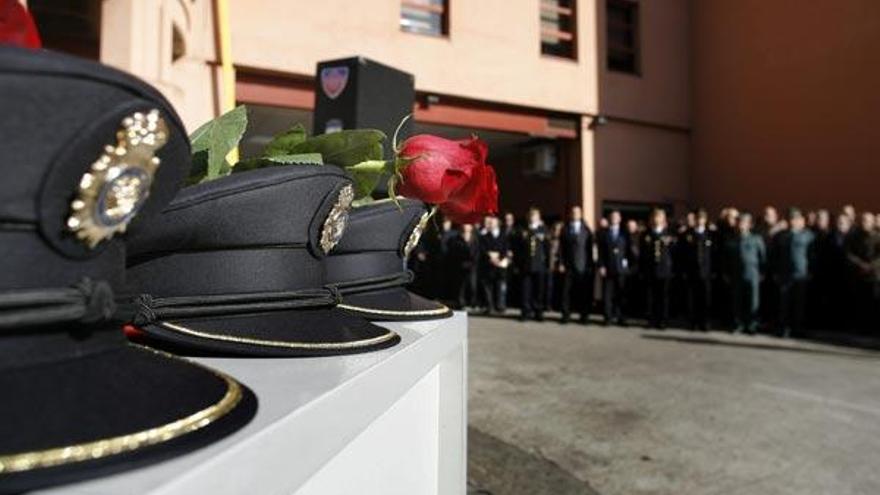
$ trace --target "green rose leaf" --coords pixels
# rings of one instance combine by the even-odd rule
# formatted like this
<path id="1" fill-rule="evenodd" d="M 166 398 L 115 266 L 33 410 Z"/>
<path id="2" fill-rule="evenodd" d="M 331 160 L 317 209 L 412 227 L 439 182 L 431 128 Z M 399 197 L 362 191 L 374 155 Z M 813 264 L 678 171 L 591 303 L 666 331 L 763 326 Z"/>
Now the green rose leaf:
<path id="1" fill-rule="evenodd" d="M 243 172 L 245 171 L 274 166 L 295 164 L 306 165 L 323 165 L 322 156 L 316 153 L 306 153 L 304 154 L 286 155 L 252 158 L 239 161 L 237 165 L 232 170 L 233 173 Z"/>
<path id="2" fill-rule="evenodd" d="M 352 176 L 354 182 L 355 194 L 356 199 L 368 198 L 387 169 L 387 162 L 383 160 L 367 160 L 352 166 L 346 167 L 346 171 Z"/>
<path id="3" fill-rule="evenodd" d="M 321 154 L 325 163 L 329 163 L 344 167 L 350 167 L 366 161 L 383 160 L 383 148 L 382 143 L 386 137 L 383 132 L 373 129 L 361 129 L 359 130 L 348 130 L 315 136 L 307 139 L 290 149 L 289 153 L 295 154 L 304 153 L 317 153 Z"/>
<path id="4" fill-rule="evenodd" d="M 230 164 L 225 160 L 230 151 L 237 147 L 247 127 L 247 116 L 246 107 L 239 106 L 234 109 L 222 115 L 203 125 L 191 134 L 190 138 L 193 157 L 193 165 L 188 182 L 193 183 L 214 179 L 229 174 Z"/>
<path id="5" fill-rule="evenodd" d="M 306 130 L 301 124 L 297 124 L 287 130 L 274 136 L 272 140 L 267 145 L 263 152 L 265 157 L 271 157 L 285 155 L 297 154 L 296 146 L 304 142 L 308 137 Z"/>
<path id="6" fill-rule="evenodd" d="M 266 160 L 278 164 L 296 164 L 319 165 L 323 165 L 323 156 L 319 153 L 300 153 L 296 154 L 288 154 L 265 157 Z"/>

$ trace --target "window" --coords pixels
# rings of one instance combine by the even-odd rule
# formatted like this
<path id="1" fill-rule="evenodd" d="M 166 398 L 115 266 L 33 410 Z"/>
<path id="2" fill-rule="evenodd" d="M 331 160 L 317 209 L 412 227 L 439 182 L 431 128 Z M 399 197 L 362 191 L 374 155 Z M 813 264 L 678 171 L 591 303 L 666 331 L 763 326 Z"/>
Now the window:
<path id="1" fill-rule="evenodd" d="M 630 0 L 608 0 L 606 13 L 607 17 L 607 64 L 609 70 L 634 74 L 639 74 L 639 44 L 638 21 L 638 4 Z"/>
<path id="2" fill-rule="evenodd" d="M 540 5 L 541 35 L 541 48 L 542 54 L 568 58 L 576 59 L 576 33 L 575 0 L 541 0 Z"/>
<path id="3" fill-rule="evenodd" d="M 402 0 L 400 23 L 402 31 L 435 36 L 444 36 L 448 34 L 448 4 L 447 0 Z"/>

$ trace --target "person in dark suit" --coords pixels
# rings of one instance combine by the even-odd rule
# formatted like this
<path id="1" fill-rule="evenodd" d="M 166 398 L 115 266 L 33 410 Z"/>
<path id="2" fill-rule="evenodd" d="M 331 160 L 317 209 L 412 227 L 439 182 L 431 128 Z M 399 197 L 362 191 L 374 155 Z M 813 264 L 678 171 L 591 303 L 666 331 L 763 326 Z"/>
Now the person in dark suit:
<path id="1" fill-rule="evenodd" d="M 520 305 L 521 298 L 519 292 L 520 289 L 518 268 L 514 261 L 514 254 L 518 239 L 518 230 L 516 216 L 511 212 L 506 212 L 503 217 L 502 234 L 505 240 L 508 250 L 507 257 L 509 261 L 509 266 L 506 272 L 506 279 L 507 291 L 505 303 L 507 307 Z"/>
<path id="2" fill-rule="evenodd" d="M 828 232 L 818 231 L 816 242 L 816 269 L 813 283 L 815 290 L 814 300 L 818 310 L 818 316 L 817 321 L 812 322 L 816 328 L 825 330 L 837 328 L 852 328 L 852 302 L 845 289 L 848 282 L 848 271 L 847 256 L 845 248 L 851 231 L 852 223 L 848 215 L 840 213 L 835 220 L 835 226 Z"/>
<path id="3" fill-rule="evenodd" d="M 500 220 L 492 215 L 487 222 L 486 232 L 481 238 L 481 269 L 480 282 L 486 303 L 486 313 L 504 312 L 506 308 L 507 286 L 507 271 L 510 263 L 508 242 L 500 227 Z"/>
<path id="4" fill-rule="evenodd" d="M 880 302 L 880 235 L 875 228 L 875 220 L 873 214 L 864 211 L 859 217 L 859 227 L 848 237 L 846 245 L 847 258 L 851 279 L 851 292 L 855 297 L 856 320 L 857 330 L 866 331 L 872 329 L 877 311 L 876 305 Z"/>
<path id="5" fill-rule="evenodd" d="M 521 231 L 518 242 L 518 249 L 515 256 L 519 270 L 521 286 L 521 319 L 533 318 L 539 321 L 543 321 L 543 316 L 547 273 L 549 262 L 549 237 L 539 209 L 533 207 L 529 210 L 527 226 Z"/>
<path id="6" fill-rule="evenodd" d="M 676 241 L 674 233 L 669 229 L 665 211 L 659 208 L 652 211 L 650 228 L 643 234 L 641 242 L 641 270 L 646 282 L 646 309 L 648 313 L 649 326 L 659 329 L 664 329 L 668 318 L 669 308 L 669 290 L 670 282 L 674 274 L 673 265 L 673 251 Z"/>
<path id="7" fill-rule="evenodd" d="M 583 218 L 582 208 L 574 205 L 570 210 L 569 220 L 564 226 L 561 239 L 561 252 L 559 269 L 562 274 L 562 295 L 561 299 L 562 323 L 567 323 L 570 319 L 572 307 L 572 298 L 576 299 L 574 306 L 579 315 L 581 323 L 587 324 L 592 307 L 593 299 L 594 264 L 593 255 L 593 234 Z"/>
<path id="8" fill-rule="evenodd" d="M 683 240 L 680 244 L 681 248 L 683 269 L 686 285 L 690 321 L 692 328 L 707 331 L 709 326 L 709 312 L 711 305 L 711 297 L 713 266 L 714 240 L 708 224 L 708 214 L 705 210 L 701 209 L 696 212 L 695 225 L 684 232 Z"/>
<path id="9" fill-rule="evenodd" d="M 734 294 L 735 282 L 738 278 L 739 252 L 738 212 L 732 208 L 723 208 L 716 224 L 715 243 L 717 247 L 715 261 L 716 280 L 713 286 L 713 293 L 716 301 L 722 303 L 716 305 L 716 317 L 726 326 L 730 328 L 736 327 L 737 315 L 733 302 L 735 298 Z"/>
<path id="10" fill-rule="evenodd" d="M 629 240 L 621 224 L 621 213 L 615 210 L 610 213 L 607 228 L 602 230 L 598 238 L 598 270 L 602 285 L 603 311 L 605 325 L 615 322 L 624 327 L 626 323 L 624 312 L 626 281 L 629 270 L 628 248 Z"/>
<path id="11" fill-rule="evenodd" d="M 815 237 L 813 231 L 807 228 L 804 216 L 799 209 L 792 208 L 789 214 L 788 228 L 778 233 L 773 237 L 769 252 L 770 268 L 778 293 L 778 304 L 779 314 L 777 320 L 778 331 L 783 338 L 789 337 L 792 331 L 796 334 L 801 332 L 806 308 L 808 282 L 811 272 L 811 266 L 814 262 L 814 252 L 812 247 Z"/>
<path id="12" fill-rule="evenodd" d="M 455 282 L 455 299 L 458 309 L 462 309 L 476 305 L 478 297 L 478 267 L 480 255 L 480 247 L 473 224 L 462 224 L 460 235 L 453 237 L 449 244 L 449 257 L 453 278 Z"/>
<path id="13" fill-rule="evenodd" d="M 826 209 L 818 209 L 816 216 L 816 224 L 812 229 L 815 235 L 813 246 L 814 255 L 811 280 L 808 287 L 806 324 L 813 329 L 827 329 L 829 321 L 829 296 L 834 290 L 831 275 L 828 255 L 833 245 L 832 239 L 834 232 L 830 212 Z"/>
<path id="14" fill-rule="evenodd" d="M 454 241 L 459 235 L 459 231 L 453 227 L 453 223 L 449 219 L 444 219 L 441 224 L 439 231 L 435 233 L 434 247 L 435 251 L 434 261 L 435 279 L 440 287 L 438 291 L 442 300 L 454 300 L 457 298 L 458 282 L 456 279 L 456 269 L 453 264 L 450 254 L 450 248 Z"/>
<path id="15" fill-rule="evenodd" d="M 622 311 L 630 317 L 644 316 L 644 284 L 639 272 L 640 258 L 640 241 L 641 234 L 644 230 L 644 225 L 634 219 L 628 219 L 624 225 L 624 229 L 627 241 L 626 259 L 627 263 L 627 272 L 625 278 L 625 294 L 624 299 L 626 303 Z"/>

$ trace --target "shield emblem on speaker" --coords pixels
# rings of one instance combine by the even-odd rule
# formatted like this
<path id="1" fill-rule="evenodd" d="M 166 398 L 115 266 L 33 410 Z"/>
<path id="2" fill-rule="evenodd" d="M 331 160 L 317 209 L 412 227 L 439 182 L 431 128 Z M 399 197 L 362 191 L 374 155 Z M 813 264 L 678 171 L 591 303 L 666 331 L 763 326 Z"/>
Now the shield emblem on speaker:
<path id="1" fill-rule="evenodd" d="M 346 66 L 336 66 L 332 67 L 326 67 L 322 69 L 320 74 L 322 90 L 327 97 L 331 99 L 335 99 L 345 90 L 349 76 L 349 68 Z"/>

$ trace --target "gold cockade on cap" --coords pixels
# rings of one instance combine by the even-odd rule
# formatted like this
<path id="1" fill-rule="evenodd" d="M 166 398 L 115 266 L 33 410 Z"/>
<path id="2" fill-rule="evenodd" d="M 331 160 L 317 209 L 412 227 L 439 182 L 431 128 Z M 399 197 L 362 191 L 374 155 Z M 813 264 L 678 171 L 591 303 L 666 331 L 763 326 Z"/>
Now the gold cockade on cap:
<path id="1" fill-rule="evenodd" d="M 336 202 L 331 209 L 323 225 L 320 242 L 320 246 L 326 255 L 339 243 L 345 231 L 348 222 L 351 205 L 354 199 L 354 188 L 349 184 L 340 189 Z"/>
<path id="2" fill-rule="evenodd" d="M 66 223 L 68 229 L 81 241 L 91 248 L 118 233 L 123 233 L 149 195 L 154 174 L 161 161 L 155 154 L 167 141 L 168 133 L 166 124 L 157 109 L 145 113 L 137 112 L 124 119 L 116 135 L 117 145 L 109 145 L 80 180 L 76 198 L 70 203 L 70 214 Z"/>
<path id="3" fill-rule="evenodd" d="M 411 232 L 403 249 L 404 258 L 408 258 L 410 254 L 418 244 L 427 226 L 428 222 L 434 211 L 428 211 L 422 214 L 418 222 Z"/>

